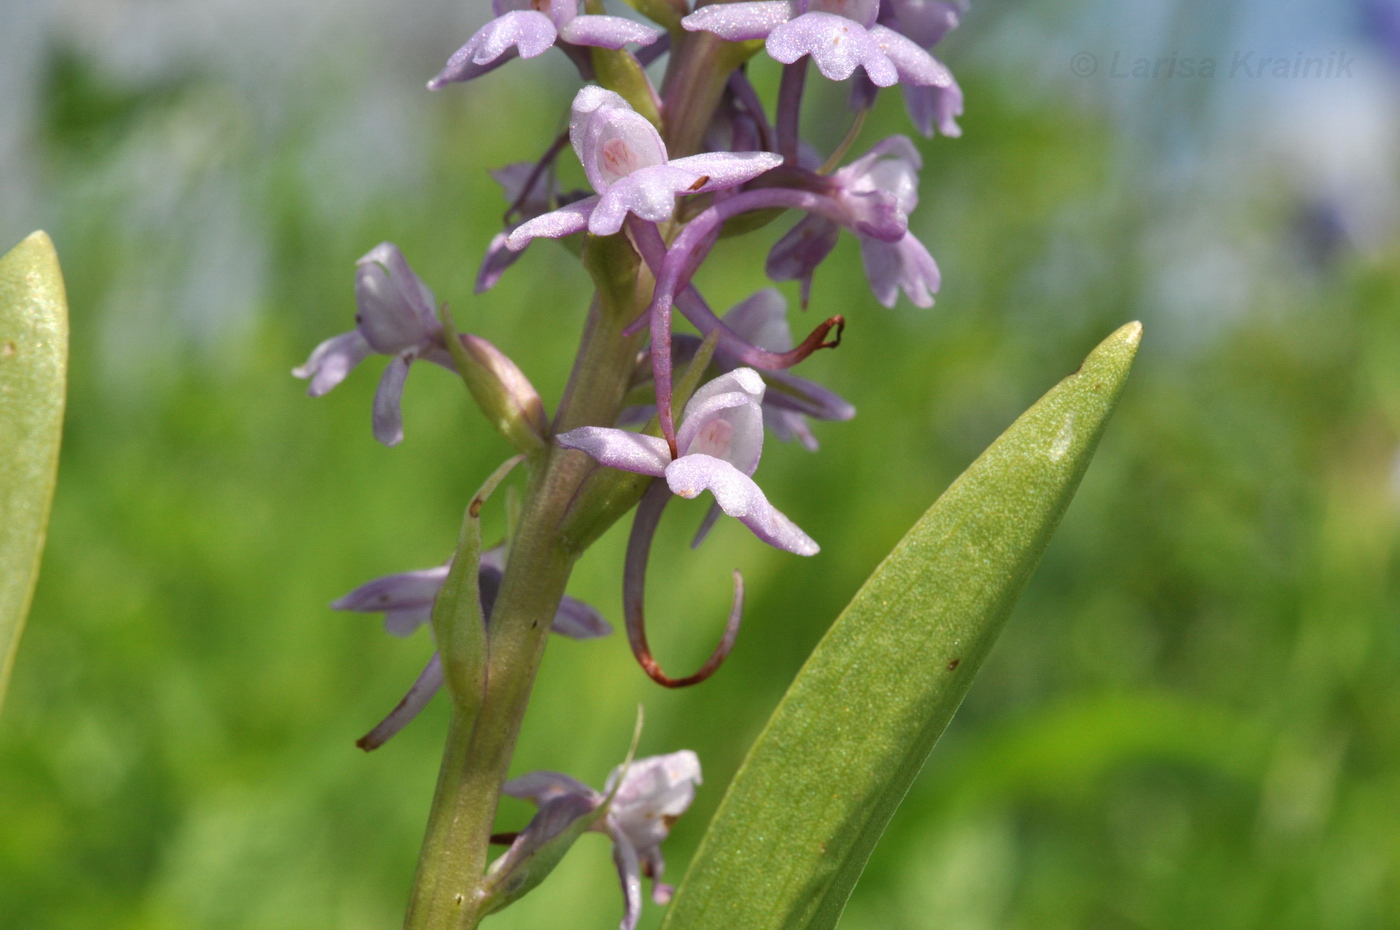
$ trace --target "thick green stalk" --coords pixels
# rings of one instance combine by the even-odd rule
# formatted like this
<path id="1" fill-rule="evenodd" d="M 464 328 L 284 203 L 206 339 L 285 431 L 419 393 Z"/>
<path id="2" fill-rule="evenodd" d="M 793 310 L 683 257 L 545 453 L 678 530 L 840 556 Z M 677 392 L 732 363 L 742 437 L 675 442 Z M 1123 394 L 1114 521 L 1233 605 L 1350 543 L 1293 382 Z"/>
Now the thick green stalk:
<path id="1" fill-rule="evenodd" d="M 763 46 L 761 42 L 728 42 L 706 32 L 687 32 L 675 42 L 661 92 L 663 103 L 663 135 L 670 158 L 676 158 L 697 153 L 732 72 Z"/>
<path id="2" fill-rule="evenodd" d="M 553 618 L 565 590 L 575 555 L 563 547 L 557 527 L 593 464 L 584 454 L 550 445 L 531 460 L 531 475 L 519 526 L 489 624 L 486 689 L 474 721 L 454 715 L 405 927 L 409 930 L 473 930 L 483 916 L 482 880 L 498 801 Z M 584 259 L 600 289 L 588 316 L 581 348 L 554 426 L 556 432 L 582 425 L 613 425 L 625 394 L 642 336 L 624 338 L 621 331 L 646 305 L 652 282 L 622 236 L 588 241 Z"/>

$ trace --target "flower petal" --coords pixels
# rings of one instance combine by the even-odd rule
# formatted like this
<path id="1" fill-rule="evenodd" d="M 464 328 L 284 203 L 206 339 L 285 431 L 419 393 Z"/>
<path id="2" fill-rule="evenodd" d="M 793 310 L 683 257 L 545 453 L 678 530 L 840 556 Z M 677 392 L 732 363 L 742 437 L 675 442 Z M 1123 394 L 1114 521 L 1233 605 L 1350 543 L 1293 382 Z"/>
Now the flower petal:
<path id="1" fill-rule="evenodd" d="M 635 930 L 641 915 L 642 903 L 642 890 L 640 869 L 636 851 L 625 835 L 619 834 L 613 836 L 613 856 L 621 884 L 624 900 L 624 915 L 620 925 L 620 930 Z"/>
<path id="2" fill-rule="evenodd" d="M 719 517 L 723 512 L 717 503 L 712 503 L 701 522 L 690 544 L 692 549 L 698 549 L 704 542 L 712 530 Z"/>
<path id="3" fill-rule="evenodd" d="M 472 59 L 469 47 L 464 47 L 455 53 L 440 73 L 426 83 L 427 89 L 434 91 L 439 90 L 451 83 L 460 83 L 472 80 L 496 69 L 519 57 L 518 51 L 513 47 L 490 63 L 483 65 L 476 64 Z"/>
<path id="4" fill-rule="evenodd" d="M 665 165 L 668 159 L 667 149 L 655 127 L 644 117 L 628 107 L 599 107 L 590 115 L 579 134 L 575 147 L 589 181 L 596 192 L 603 194 L 621 180 L 641 170 Z M 575 137 L 571 129 L 571 140 Z"/>
<path id="5" fill-rule="evenodd" d="M 687 404 L 687 414 L 677 435 L 677 443 L 682 455 L 704 454 L 727 460 L 746 475 L 752 475 L 756 469 L 762 454 L 763 420 L 760 403 L 747 393 L 729 392 L 708 397 L 702 404 Z"/>
<path id="6" fill-rule="evenodd" d="M 951 72 L 914 41 L 882 25 L 875 25 L 868 31 L 881 51 L 885 53 L 896 69 L 900 84 L 919 86 L 947 87 L 954 82 Z"/>
<path id="7" fill-rule="evenodd" d="M 383 623 L 385 631 L 390 635 L 400 638 L 406 638 L 412 635 L 417 629 L 431 622 L 432 606 L 428 605 L 423 607 L 403 609 L 389 609 L 385 611 Z"/>
<path id="8" fill-rule="evenodd" d="M 401 407 L 401 397 L 412 358 L 409 352 L 392 359 L 383 372 L 373 402 L 373 431 L 375 438 L 387 446 L 394 446 L 403 440 L 403 429 Z"/>
<path id="9" fill-rule="evenodd" d="M 817 268 L 830 254 L 837 244 L 839 237 L 839 227 L 828 218 L 811 214 L 802 217 L 771 249 L 764 268 L 769 278 L 776 281 L 798 280 L 802 282 L 804 304 L 809 296 L 811 279 Z"/>
<path id="10" fill-rule="evenodd" d="M 941 281 L 940 273 L 935 261 L 918 239 L 907 232 L 904 237 L 894 244 L 863 236 L 859 237 L 862 259 L 868 281 L 878 301 L 886 307 L 894 307 L 899 289 L 903 291 L 913 304 L 923 309 L 934 305 L 933 294 L 938 291 Z"/>
<path id="11" fill-rule="evenodd" d="M 817 383 L 784 371 L 766 372 L 764 376 L 769 388 L 764 398 L 764 409 L 775 408 L 790 411 L 823 420 L 834 421 L 847 421 L 855 416 L 856 410 L 849 402 L 832 391 Z"/>
<path id="12" fill-rule="evenodd" d="M 478 295 L 489 290 L 497 284 L 505 270 L 513 264 L 520 256 L 521 252 L 510 250 L 507 246 L 508 233 L 502 231 L 495 235 L 488 246 L 477 276 L 474 292 Z"/>
<path id="13" fill-rule="evenodd" d="M 464 49 L 471 49 L 470 56 L 475 64 L 482 65 L 490 63 L 514 46 L 521 58 L 535 58 L 553 46 L 558 36 L 557 27 L 548 15 L 535 10 L 516 10 L 497 17 L 487 23 L 469 40 Z"/>
<path id="14" fill-rule="evenodd" d="M 676 195 L 686 191 L 697 179 L 688 172 L 663 164 L 640 169 L 625 177 L 619 179 L 606 188 L 589 219 L 588 227 L 591 234 L 603 236 L 617 234 L 629 212 L 655 224 L 670 219 L 674 211 Z"/>
<path id="15" fill-rule="evenodd" d="M 584 640 L 604 637 L 613 633 L 613 628 L 593 606 L 571 597 L 565 596 L 561 601 L 552 622 L 551 631 L 575 640 Z"/>
<path id="16" fill-rule="evenodd" d="M 378 748 L 415 718 L 443 685 L 443 672 L 439 655 L 435 652 L 406 695 L 387 717 L 356 743 L 365 752 Z"/>
<path id="17" fill-rule="evenodd" d="M 425 347 L 433 343 L 440 328 L 436 315 L 436 299 L 432 292 L 411 268 L 397 246 L 385 241 L 357 261 L 356 277 L 357 327 L 374 351 L 384 354 L 392 354 Z"/>
<path id="18" fill-rule="evenodd" d="M 566 432 L 555 437 L 561 447 L 581 450 L 601 464 L 627 471 L 659 477 L 665 474 L 667 465 L 671 460 L 668 444 L 663 439 L 612 428 L 585 426 Z"/>
<path id="19" fill-rule="evenodd" d="M 600 47 L 617 50 L 629 43 L 649 45 L 662 36 L 665 31 L 623 17 L 604 15 L 579 15 L 558 30 L 561 40 L 577 45 Z"/>
<path id="20" fill-rule="evenodd" d="M 703 454 L 682 456 L 666 468 L 667 482 L 674 494 L 692 499 L 708 489 L 726 513 L 739 519 L 760 539 L 775 547 L 801 555 L 815 555 L 820 547 L 789 519 L 770 504 L 756 483 L 728 462 Z"/>
<path id="21" fill-rule="evenodd" d="M 902 87 L 906 110 L 912 122 L 925 137 L 933 137 L 935 125 L 943 136 L 953 138 L 961 136 L 962 131 L 956 120 L 964 111 L 964 97 L 960 86 L 954 81 L 949 87 L 923 87 L 907 85 Z"/>
<path id="22" fill-rule="evenodd" d="M 600 796 L 591 787 L 576 779 L 561 773 L 549 771 L 535 771 L 508 781 L 502 786 L 502 793 L 512 797 L 533 801 L 536 805 L 541 806 L 556 798 L 571 794 L 578 795 L 592 799 Z"/>
<path id="23" fill-rule="evenodd" d="M 623 771 L 621 767 L 614 769 L 604 787 L 605 794 L 611 790 L 619 775 L 625 775 L 612 804 L 612 814 L 638 819 L 661 820 L 678 817 L 687 810 L 693 800 L 696 786 L 703 782 L 701 765 L 696 753 L 690 750 L 681 750 L 673 753 L 643 758 L 635 761 Z M 654 845 L 650 842 L 642 842 L 634 835 L 638 847 Z"/>
<path id="24" fill-rule="evenodd" d="M 575 202 L 525 222 L 511 231 L 506 240 L 507 248 L 515 252 L 523 250 L 534 237 L 559 238 L 581 232 L 588 228 L 588 220 L 600 200 L 594 196 Z"/>
<path id="25" fill-rule="evenodd" d="M 881 87 L 890 86 L 898 82 L 898 74 L 895 67 L 866 28 L 845 17 L 823 12 L 808 12 L 775 28 L 767 39 L 766 48 L 771 57 L 785 64 L 792 64 L 805 55 L 811 55 L 823 75 L 832 80 L 846 80 L 858 66 L 864 68 L 871 81 Z"/>
<path id="26" fill-rule="evenodd" d="M 954 2 L 947 0 L 885 0 L 885 7 L 892 13 L 899 31 L 925 49 L 930 48 L 939 43 L 950 31 L 958 26 L 962 16 L 968 10 L 965 0 Z"/>
<path id="27" fill-rule="evenodd" d="M 815 452 L 819 450 L 819 445 L 804 416 L 791 410 L 765 405 L 763 409 L 765 427 L 775 435 L 780 441 L 789 442 L 797 440 L 810 451 Z"/>
<path id="28" fill-rule="evenodd" d="M 688 187 L 686 191 L 700 193 L 730 188 L 751 180 L 783 163 L 783 157 L 775 153 L 763 152 L 714 152 L 678 158 L 669 162 L 669 167 L 682 169 L 692 174 L 695 180 L 707 179 L 703 185 Z"/>
<path id="29" fill-rule="evenodd" d="M 736 335 L 761 348 L 777 352 L 787 352 L 794 344 L 787 318 L 787 303 L 781 292 L 774 288 L 763 288 L 731 308 L 723 315 L 723 320 Z"/>
<path id="30" fill-rule="evenodd" d="M 766 38 L 776 27 L 792 18 L 795 14 L 792 4 L 784 0 L 758 0 L 758 2 L 714 3 L 701 7 L 681 20 L 683 28 L 689 31 L 707 31 L 729 41 L 742 41 Z"/>
<path id="31" fill-rule="evenodd" d="M 310 379 L 308 395 L 314 397 L 322 396 L 343 381 L 343 379 L 373 351 L 358 329 L 325 340 L 316 347 L 306 362 L 291 372 L 296 378 Z"/>
<path id="32" fill-rule="evenodd" d="M 335 610 L 374 613 L 431 606 L 447 576 L 450 565 L 443 565 L 432 568 L 394 574 L 375 579 L 360 586 L 333 602 L 329 606 Z"/>
<path id="33" fill-rule="evenodd" d="M 589 127 L 594 124 L 594 116 L 601 116 L 606 110 L 619 109 L 632 112 L 632 108 L 620 94 L 595 85 L 586 85 L 578 91 L 571 105 L 570 132 L 570 142 L 582 161 L 582 151 L 584 147 L 584 138 Z"/>

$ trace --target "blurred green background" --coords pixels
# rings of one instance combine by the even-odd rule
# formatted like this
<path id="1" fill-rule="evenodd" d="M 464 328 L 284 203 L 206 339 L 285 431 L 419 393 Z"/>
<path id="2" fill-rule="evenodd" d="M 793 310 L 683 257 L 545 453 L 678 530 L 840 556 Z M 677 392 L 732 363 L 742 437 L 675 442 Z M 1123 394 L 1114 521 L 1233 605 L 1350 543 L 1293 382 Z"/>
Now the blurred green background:
<path id="1" fill-rule="evenodd" d="M 674 506 L 657 540 L 649 595 L 655 647 L 668 668 L 690 669 L 711 649 L 729 597 L 728 570 L 742 567 L 751 587 L 745 632 L 723 672 L 697 689 L 663 693 L 636 668 L 623 639 L 551 643 L 514 768 L 556 768 L 598 784 L 624 752 L 637 703 L 648 710 L 643 754 L 695 748 L 707 781 L 664 849 L 678 878 L 743 753 L 811 647 L 877 561 L 974 455 L 1119 323 L 1143 318 L 1147 333 L 1137 369 L 1084 486 L 1000 643 L 880 846 L 842 924 L 849 928 L 1376 928 L 1400 926 L 1400 537 L 1400 247 L 1394 211 L 1400 144 L 1399 16 L 1389 3 L 1083 2 L 979 4 L 941 50 L 968 94 L 963 139 L 929 141 L 916 229 L 940 262 L 946 283 L 933 310 L 875 305 L 848 239 L 818 274 L 810 320 L 840 311 L 851 320 L 843 346 L 803 365 L 859 407 L 853 423 L 819 425 L 820 454 L 770 441 L 760 477 L 772 500 L 824 545 L 809 561 L 766 548 L 731 520 L 696 554 L 684 545 L 704 506 Z M 377 928 L 397 926 L 411 878 L 446 723 L 441 700 L 383 750 L 365 756 L 352 743 L 397 701 L 429 655 L 428 639 L 391 640 L 374 618 L 331 613 L 326 603 L 370 577 L 439 563 L 450 551 L 466 496 L 507 452 L 446 372 L 415 369 L 406 393 L 406 442 L 386 451 L 369 434 L 378 359 L 319 401 L 287 374 L 319 341 L 352 325 L 354 260 L 382 239 L 395 241 L 460 322 L 510 352 L 552 405 L 561 392 L 587 299 L 585 274 L 553 243 L 538 243 L 488 296 L 471 295 L 476 265 L 505 205 L 484 170 L 533 156 L 550 140 L 575 85 L 557 55 L 430 96 L 420 87 L 486 13 L 458 4 L 84 2 L 9 0 L 0 13 L 0 250 L 45 227 L 60 248 L 73 314 L 73 373 L 63 461 L 43 574 L 0 730 L 0 928 Z M 490 926 L 613 928 L 622 910 L 606 841 L 590 837 L 543 886 Z M 714 304 L 725 307 L 764 284 L 759 253 L 780 230 L 719 247 L 700 281 Z M 569 589 L 618 622 L 624 525 L 586 555 Z M 1326 82 L 1229 73 L 1233 57 L 1351 54 L 1353 73 Z M 1115 57 L 1217 57 L 1213 79 L 1115 77 Z M 884 95 L 856 150 L 908 127 L 897 95 Z M 816 83 L 812 106 L 838 107 L 842 91 Z M 812 128 L 828 150 L 844 127 L 838 118 Z M 523 825 L 530 808 L 507 801 L 501 827 Z M 753 73 L 770 100 L 777 72 L 766 62 Z"/>

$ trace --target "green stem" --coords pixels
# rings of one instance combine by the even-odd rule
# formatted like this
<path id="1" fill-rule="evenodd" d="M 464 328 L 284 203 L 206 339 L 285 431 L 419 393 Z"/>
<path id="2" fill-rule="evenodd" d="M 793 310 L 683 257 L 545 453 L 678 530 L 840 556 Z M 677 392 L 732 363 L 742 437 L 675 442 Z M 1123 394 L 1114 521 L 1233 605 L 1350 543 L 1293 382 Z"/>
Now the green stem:
<path id="1" fill-rule="evenodd" d="M 686 32 L 673 48 L 662 88 L 663 108 L 663 136 L 670 158 L 693 155 L 700 150 L 704 134 L 722 97 L 728 79 L 732 71 L 763 47 L 761 42 L 727 42 L 708 32 Z"/>
<path id="2" fill-rule="evenodd" d="M 519 527 L 489 624 L 486 688 L 476 720 L 453 719 L 405 926 L 406 930 L 473 930 L 483 916 L 482 881 L 497 805 L 553 618 L 568 581 L 575 555 L 563 546 L 558 527 L 571 501 L 594 465 L 584 454 L 550 445 L 533 459 Z M 613 425 L 625 394 L 642 336 L 623 338 L 622 331 L 650 297 L 651 280 L 622 236 L 588 241 L 584 257 L 600 289 L 590 310 L 580 351 L 555 423 L 556 432 L 582 425 Z"/>

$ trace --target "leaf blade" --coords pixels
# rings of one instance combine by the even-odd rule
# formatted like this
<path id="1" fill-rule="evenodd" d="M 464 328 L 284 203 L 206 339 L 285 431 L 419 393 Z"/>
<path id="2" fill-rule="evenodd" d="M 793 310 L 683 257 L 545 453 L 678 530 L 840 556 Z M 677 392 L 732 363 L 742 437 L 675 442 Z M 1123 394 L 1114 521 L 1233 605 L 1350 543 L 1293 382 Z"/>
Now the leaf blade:
<path id="1" fill-rule="evenodd" d="M 35 232 L 0 259 L 0 708 L 4 697 L 38 573 L 56 479 L 65 397 L 68 337 L 67 301 L 58 259 L 50 238 L 43 232 Z"/>
<path id="2" fill-rule="evenodd" d="M 756 742 L 722 802 L 662 926 L 668 930 L 707 930 L 740 926 L 748 930 L 812 930 L 834 927 L 878 837 L 959 705 L 1078 485 L 1126 380 L 1142 331 L 1136 322 L 1119 329 L 1091 353 L 1080 370 L 1046 394 L 963 473 L 876 569 L 812 654 Z"/>

